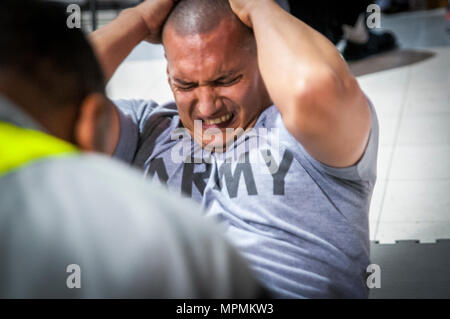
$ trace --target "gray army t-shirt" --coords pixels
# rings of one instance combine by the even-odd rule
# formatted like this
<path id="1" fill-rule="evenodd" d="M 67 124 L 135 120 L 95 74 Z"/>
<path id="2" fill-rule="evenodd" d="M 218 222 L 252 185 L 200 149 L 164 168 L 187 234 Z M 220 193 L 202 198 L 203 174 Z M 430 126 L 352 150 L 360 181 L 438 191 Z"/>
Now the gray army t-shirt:
<path id="1" fill-rule="evenodd" d="M 366 268 L 370 264 L 368 215 L 371 197 L 376 178 L 376 164 L 378 144 L 378 121 L 373 106 L 368 102 L 371 113 L 371 133 L 364 155 L 355 166 L 344 168 L 335 168 L 327 166 L 312 158 L 285 128 L 280 114 L 275 106 L 271 106 L 260 115 L 254 129 L 241 136 L 225 154 L 203 152 L 199 146 L 178 132 L 182 126 L 174 103 L 159 105 L 151 101 L 117 100 L 116 105 L 120 111 L 121 133 L 115 156 L 143 169 L 144 174 L 201 203 L 207 216 L 213 216 L 225 225 L 227 237 L 240 249 L 263 284 L 273 291 L 277 297 L 312 298 L 368 297 Z"/>

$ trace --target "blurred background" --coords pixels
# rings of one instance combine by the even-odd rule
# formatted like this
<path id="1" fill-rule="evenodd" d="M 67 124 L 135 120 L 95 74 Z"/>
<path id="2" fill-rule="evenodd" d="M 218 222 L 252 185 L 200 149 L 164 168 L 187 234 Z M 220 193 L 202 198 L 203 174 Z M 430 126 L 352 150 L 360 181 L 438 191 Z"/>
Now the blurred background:
<path id="1" fill-rule="evenodd" d="M 378 163 L 378 181 L 374 192 L 370 214 L 370 239 L 382 243 L 392 243 L 398 240 L 418 240 L 422 242 L 434 242 L 438 239 L 450 238 L 450 12 L 448 0 L 380 0 L 376 2 L 381 9 L 381 28 L 373 32 L 390 31 L 395 37 L 398 45 L 396 49 L 348 63 L 357 77 L 361 86 L 376 108 L 380 124 L 380 143 Z M 173 99 L 166 79 L 164 53 L 161 46 L 141 43 L 130 55 L 116 73 L 107 88 L 110 98 L 153 99 L 160 103 Z M 69 3 L 78 3 L 83 11 L 82 26 L 88 33 L 114 19 L 121 10 L 141 2 L 132 0 L 116 1 L 60 0 Z M 342 51 L 346 40 L 341 40 L 336 46 Z"/>

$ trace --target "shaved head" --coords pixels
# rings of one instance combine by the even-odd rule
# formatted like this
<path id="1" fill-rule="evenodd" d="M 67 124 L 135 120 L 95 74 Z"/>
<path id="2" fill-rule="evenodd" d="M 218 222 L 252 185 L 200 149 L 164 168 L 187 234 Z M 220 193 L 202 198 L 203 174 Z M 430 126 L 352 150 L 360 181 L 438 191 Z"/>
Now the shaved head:
<path id="1" fill-rule="evenodd" d="M 170 27 L 174 29 L 177 35 L 183 36 L 187 36 L 207 33 L 216 29 L 224 19 L 229 19 L 238 26 L 239 32 L 252 42 L 254 39 L 252 30 L 239 20 L 232 10 L 228 0 L 181 0 L 176 5 L 169 15 L 163 28 L 163 43 L 166 29 Z"/>

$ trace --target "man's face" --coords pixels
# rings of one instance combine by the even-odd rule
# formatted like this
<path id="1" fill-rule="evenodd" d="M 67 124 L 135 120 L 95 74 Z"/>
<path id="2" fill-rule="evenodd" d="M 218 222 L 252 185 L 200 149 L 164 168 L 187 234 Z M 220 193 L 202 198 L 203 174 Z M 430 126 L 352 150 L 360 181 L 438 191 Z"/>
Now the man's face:
<path id="1" fill-rule="evenodd" d="M 221 147 L 234 140 L 234 135 L 226 134 L 226 129 L 241 129 L 246 130 L 254 125 L 262 111 L 272 104 L 269 97 L 258 68 L 255 43 L 251 43 L 235 21 L 231 18 L 222 20 L 219 26 L 212 31 L 202 34 L 184 36 L 177 34 L 172 27 L 168 26 L 164 34 L 164 43 L 168 65 L 167 71 L 169 83 L 174 94 L 181 120 L 184 126 L 196 140 L 204 147 Z M 194 135 L 194 123 L 197 119 L 202 121 L 200 132 L 197 128 Z M 221 132 L 221 140 L 214 136 L 219 132 Z"/>

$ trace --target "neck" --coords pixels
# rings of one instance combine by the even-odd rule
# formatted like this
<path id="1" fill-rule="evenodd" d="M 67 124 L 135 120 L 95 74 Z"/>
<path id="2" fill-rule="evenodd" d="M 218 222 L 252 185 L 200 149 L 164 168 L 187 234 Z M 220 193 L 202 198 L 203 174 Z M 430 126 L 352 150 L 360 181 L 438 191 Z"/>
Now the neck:
<path id="1" fill-rule="evenodd" d="M 51 102 L 30 86 L 11 79 L 6 80 L 0 76 L 0 91 L 1 93 L 35 121 L 51 135 L 71 143 L 74 143 L 73 130 L 73 124 L 77 115 L 75 107 L 65 106 L 58 107 L 51 104 Z"/>

